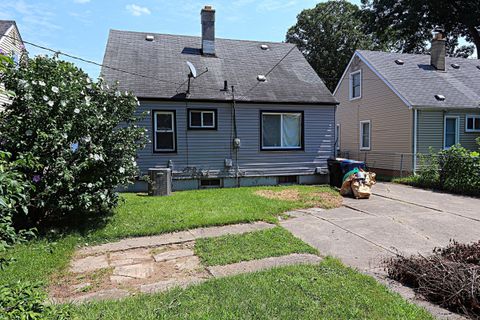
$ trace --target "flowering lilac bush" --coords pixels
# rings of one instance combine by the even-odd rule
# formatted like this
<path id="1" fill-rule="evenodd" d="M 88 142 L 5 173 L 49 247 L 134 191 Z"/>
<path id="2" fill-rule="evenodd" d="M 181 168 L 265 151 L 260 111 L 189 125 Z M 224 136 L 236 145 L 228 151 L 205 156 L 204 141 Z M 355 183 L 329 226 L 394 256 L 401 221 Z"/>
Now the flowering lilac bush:
<path id="1" fill-rule="evenodd" d="M 135 157 L 137 149 L 145 145 L 145 131 L 135 125 L 142 115 L 136 114 L 138 100 L 130 93 L 111 88 L 100 78 L 97 82 L 93 82 L 88 75 L 71 63 L 54 58 L 38 56 L 21 65 L 7 64 L 0 79 L 5 85 L 5 90 L 15 93 L 0 119 L 0 148 L 12 154 L 13 160 L 22 159 L 31 159 L 17 169 L 33 184 L 28 211 L 29 223 L 36 224 L 53 220 L 75 213 L 96 213 L 109 210 L 117 204 L 118 198 L 115 190 L 118 186 L 130 183 L 138 173 Z"/>

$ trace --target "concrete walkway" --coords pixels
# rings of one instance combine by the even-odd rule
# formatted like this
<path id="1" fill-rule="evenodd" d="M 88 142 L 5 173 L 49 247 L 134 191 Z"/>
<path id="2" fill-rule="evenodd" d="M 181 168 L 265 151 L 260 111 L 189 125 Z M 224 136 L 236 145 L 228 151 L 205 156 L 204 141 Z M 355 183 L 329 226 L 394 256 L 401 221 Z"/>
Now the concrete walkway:
<path id="1" fill-rule="evenodd" d="M 281 225 L 298 237 L 318 249 L 322 255 L 329 255 L 339 258 L 343 263 L 375 277 L 408 300 L 423 306 L 439 319 L 464 319 L 463 317 L 421 300 L 415 296 L 412 290 L 386 279 L 383 264 L 384 260 L 397 254 L 409 255 L 418 253 L 429 254 L 436 247 L 447 246 L 452 239 L 465 243 L 480 241 L 480 199 L 428 191 L 401 185 L 385 183 L 379 183 L 373 188 L 374 195 L 368 200 L 344 199 L 344 206 L 333 210 L 311 209 L 295 211 L 288 213 L 295 218 L 282 221 Z"/>
<path id="2" fill-rule="evenodd" d="M 480 241 L 480 199 L 459 196 L 423 190 L 397 184 L 379 183 L 373 188 L 374 194 L 369 200 L 344 199 L 344 207 L 332 210 L 310 209 L 291 212 L 297 218 L 283 221 L 281 225 L 303 240 L 319 249 L 322 254 L 336 256 L 348 265 L 363 271 L 372 272 L 382 272 L 382 260 L 397 254 L 409 255 L 419 253 L 428 254 L 436 247 L 447 245 L 452 238 L 461 242 Z"/>

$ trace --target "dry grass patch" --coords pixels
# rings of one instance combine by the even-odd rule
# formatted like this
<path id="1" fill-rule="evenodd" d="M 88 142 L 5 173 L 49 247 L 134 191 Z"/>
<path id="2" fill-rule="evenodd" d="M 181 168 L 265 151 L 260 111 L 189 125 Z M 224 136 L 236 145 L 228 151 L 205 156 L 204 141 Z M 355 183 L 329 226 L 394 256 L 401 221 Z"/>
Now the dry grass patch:
<path id="1" fill-rule="evenodd" d="M 327 187 L 315 187 L 305 188 L 289 187 L 285 189 L 273 190 L 271 189 L 254 191 L 256 195 L 269 199 L 285 201 L 296 202 L 300 203 L 299 207 L 317 207 L 326 209 L 330 209 L 340 207 L 342 204 L 342 197 L 335 191 Z"/>

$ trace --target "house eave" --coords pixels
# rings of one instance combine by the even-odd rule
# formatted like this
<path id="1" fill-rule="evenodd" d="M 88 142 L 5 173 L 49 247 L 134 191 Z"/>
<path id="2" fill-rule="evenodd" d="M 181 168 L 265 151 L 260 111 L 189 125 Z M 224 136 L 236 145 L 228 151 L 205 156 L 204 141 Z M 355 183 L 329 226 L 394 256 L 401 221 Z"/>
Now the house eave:
<path id="1" fill-rule="evenodd" d="M 323 101 L 273 101 L 251 100 L 236 100 L 235 102 L 238 104 L 262 104 L 271 105 L 275 104 L 298 105 L 312 105 L 335 106 L 339 104 L 338 100 L 333 102 Z M 230 99 L 221 100 L 217 99 L 193 99 L 177 98 L 153 97 L 148 97 L 136 96 L 141 101 L 159 101 L 166 102 L 164 101 L 173 102 L 196 102 L 219 103 L 230 103 L 233 101 Z"/>

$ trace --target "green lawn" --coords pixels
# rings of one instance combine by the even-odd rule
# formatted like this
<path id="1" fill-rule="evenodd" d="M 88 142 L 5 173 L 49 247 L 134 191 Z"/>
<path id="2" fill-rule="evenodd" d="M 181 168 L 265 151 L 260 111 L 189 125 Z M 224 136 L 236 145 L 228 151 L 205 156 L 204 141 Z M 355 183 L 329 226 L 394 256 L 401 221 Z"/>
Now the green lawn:
<path id="1" fill-rule="evenodd" d="M 121 319 L 125 320 L 174 319 L 434 319 L 426 311 L 407 302 L 378 283 L 373 278 L 363 275 L 343 266 L 335 259 L 328 258 L 317 266 L 296 266 L 279 268 L 257 273 L 212 280 L 202 284 L 184 289 L 175 289 L 166 293 L 154 295 L 142 295 L 115 302 L 101 302 L 75 307 L 73 319 Z"/>
<path id="2" fill-rule="evenodd" d="M 209 266 L 216 265 L 224 265 L 239 262 L 278 256 L 286 255 L 294 253 L 305 253 L 318 254 L 318 251 L 294 236 L 282 227 L 274 227 L 276 228 L 247 233 L 239 235 L 229 235 L 218 237 L 200 239 L 196 241 L 195 248 L 195 254 L 199 256 L 201 260 L 204 264 Z"/>
<path id="3" fill-rule="evenodd" d="M 0 272 L 0 283 L 11 281 L 24 280 L 48 282 L 51 274 L 60 270 L 66 266 L 76 246 L 83 246 L 89 244 L 115 240 L 127 237 L 151 235 L 199 227 L 257 221 L 261 220 L 276 223 L 278 214 L 297 208 L 305 208 L 311 206 L 312 198 L 318 198 L 318 204 L 329 208 L 340 197 L 336 191 L 326 186 L 285 186 L 283 187 L 261 187 L 230 189 L 214 189 L 178 192 L 169 197 L 149 197 L 133 194 L 123 194 L 124 203 L 119 206 L 111 217 L 101 224 L 88 223 L 88 228 L 82 228 L 81 232 L 72 231 L 65 235 L 57 238 L 54 242 L 41 239 L 17 246 L 6 255 L 15 259 L 11 266 Z M 256 194 L 260 191 L 269 191 L 274 193 L 285 191 L 295 191 L 302 195 L 296 201 L 269 199 Z M 318 195 L 326 195 L 326 201 L 322 200 Z"/>

